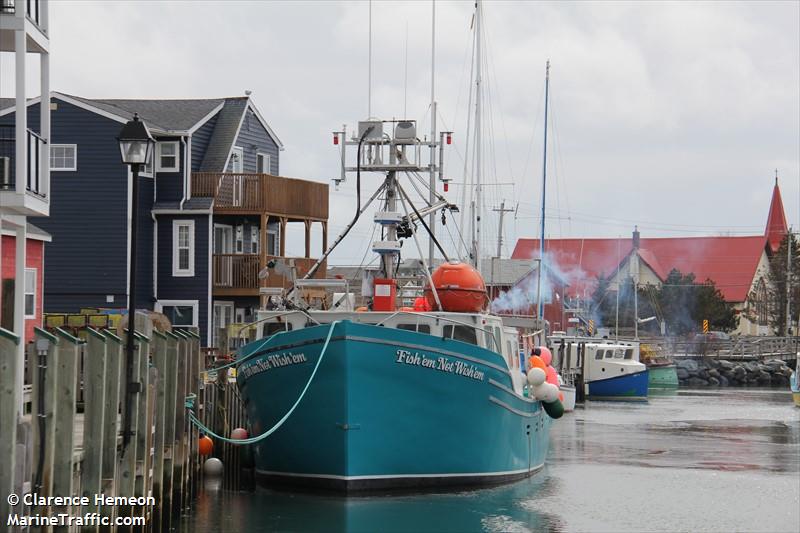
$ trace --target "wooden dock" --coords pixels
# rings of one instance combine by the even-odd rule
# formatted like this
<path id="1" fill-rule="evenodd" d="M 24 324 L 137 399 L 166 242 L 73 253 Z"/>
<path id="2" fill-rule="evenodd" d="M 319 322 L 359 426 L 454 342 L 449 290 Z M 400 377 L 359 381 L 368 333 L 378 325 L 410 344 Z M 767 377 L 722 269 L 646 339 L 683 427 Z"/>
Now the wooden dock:
<path id="1" fill-rule="evenodd" d="M 199 335 L 188 331 L 158 332 L 137 320 L 136 349 L 133 364 L 137 392 L 131 394 L 130 408 L 132 427 L 127 444 L 120 431 L 125 398 L 124 373 L 126 357 L 124 339 L 109 331 L 88 330 L 84 341 L 60 329 L 49 332 L 38 328 L 27 350 L 25 390 L 19 390 L 14 380 L 18 363 L 15 348 L 20 341 L 13 333 L 0 329 L 0 459 L 0 516 L 53 516 L 63 513 L 75 518 L 97 513 L 96 523 L 45 527 L 42 531 L 168 531 L 191 502 L 202 474 L 197 449 L 199 431 L 188 421 L 185 399 L 193 395 L 198 418 L 207 419 L 201 408 L 204 385 Z M 25 504 L 24 495 L 86 497 L 80 501 Z M 95 498 L 96 494 L 108 498 L 125 497 L 127 505 L 102 505 Z M 21 503 L 11 506 L 6 495 L 19 495 Z M 4 523 L 0 529 L 21 530 L 25 528 Z M 24 396 L 23 413 L 18 412 L 18 395 Z"/>

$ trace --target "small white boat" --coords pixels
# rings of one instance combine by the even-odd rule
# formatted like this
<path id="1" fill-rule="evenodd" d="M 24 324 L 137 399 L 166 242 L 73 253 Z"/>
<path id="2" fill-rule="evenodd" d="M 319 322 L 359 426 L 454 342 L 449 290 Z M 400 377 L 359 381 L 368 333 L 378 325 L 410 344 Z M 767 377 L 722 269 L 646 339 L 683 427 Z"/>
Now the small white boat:
<path id="1" fill-rule="evenodd" d="M 576 390 L 574 385 L 570 384 L 566 384 L 562 376 L 559 374 L 559 388 L 564 397 L 562 402 L 565 412 L 570 412 L 574 411 L 576 400 Z"/>

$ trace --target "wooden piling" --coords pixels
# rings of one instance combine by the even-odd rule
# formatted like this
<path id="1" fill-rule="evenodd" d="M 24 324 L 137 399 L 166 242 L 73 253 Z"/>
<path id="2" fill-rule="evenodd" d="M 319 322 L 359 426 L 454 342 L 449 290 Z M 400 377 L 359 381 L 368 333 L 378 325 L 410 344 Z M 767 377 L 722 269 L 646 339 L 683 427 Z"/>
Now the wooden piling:
<path id="1" fill-rule="evenodd" d="M 173 491 L 178 491 L 173 501 L 173 512 L 179 512 L 184 506 L 186 461 L 187 457 L 187 434 L 185 409 L 181 408 L 184 404 L 187 393 L 188 364 L 188 343 L 186 334 L 179 330 L 174 330 L 178 338 L 178 369 L 176 395 L 176 439 L 174 453 Z"/>
<path id="2" fill-rule="evenodd" d="M 8 517 L 13 508 L 7 501 L 7 495 L 14 493 L 16 462 L 16 452 L 18 409 L 18 399 L 22 392 L 17 390 L 17 368 L 19 363 L 17 353 L 17 347 L 20 341 L 19 337 L 7 330 L 0 328 L 0 426 L 4 434 L 0 441 L 0 518 Z"/>
<path id="3" fill-rule="evenodd" d="M 162 492 L 164 472 L 164 444 L 166 401 L 167 356 L 166 351 L 167 339 L 166 335 L 154 330 L 152 338 L 152 352 L 153 364 L 157 373 L 155 408 L 154 414 L 155 418 L 155 429 L 153 441 L 154 456 L 153 461 L 153 473 L 152 494 L 156 501 L 151 520 L 151 524 L 156 525 L 161 524 L 161 508 L 163 504 L 163 496 Z"/>
<path id="4" fill-rule="evenodd" d="M 105 416 L 105 382 L 107 375 L 106 337 L 92 328 L 88 328 L 86 351 L 84 361 L 84 419 L 83 442 L 83 460 L 81 466 L 81 495 L 90 498 L 90 505 L 84 506 L 83 513 L 97 512 L 99 508 L 94 502 L 94 495 L 102 493 L 102 485 L 103 443 Z"/>
<path id="5" fill-rule="evenodd" d="M 119 411 L 123 355 L 124 351 L 122 339 L 108 330 L 104 330 L 103 335 L 107 339 L 106 350 L 106 372 L 104 397 L 102 446 L 103 450 L 101 469 L 101 493 L 109 495 L 117 494 L 118 485 L 116 481 L 118 455 L 117 448 L 117 443 L 119 431 Z M 113 519 L 115 510 L 114 506 L 101 506 L 100 511 L 101 515 Z"/>
<path id="6" fill-rule="evenodd" d="M 148 401 L 150 345 L 149 338 L 135 331 L 136 339 L 135 339 L 138 355 L 138 366 L 134 367 L 134 377 L 139 383 L 139 393 L 136 398 L 137 406 L 137 414 L 135 438 L 136 442 L 135 465 L 134 496 L 140 497 L 145 496 L 145 492 L 149 463 L 148 435 L 153 427 L 148 424 L 148 416 L 149 408 Z M 133 509 L 137 512 L 142 509 Z"/>
<path id="7" fill-rule="evenodd" d="M 131 421 L 131 434 L 126 447 L 122 447 L 117 479 L 117 496 L 133 497 L 135 489 L 136 465 L 136 453 L 137 441 L 135 437 L 138 431 L 138 412 L 140 392 L 126 394 L 127 385 L 123 383 L 122 394 L 123 410 L 128 402 L 128 415 Z M 140 366 L 141 349 L 139 340 L 134 338 L 135 347 L 132 360 L 133 374 L 132 378 L 137 379 Z M 117 516 L 130 516 L 131 508 L 126 506 L 122 506 L 117 509 Z M 126 335 L 131 333 L 127 330 Z"/>
<path id="8" fill-rule="evenodd" d="M 162 485 L 163 503 L 160 507 L 161 521 L 161 531 L 169 531 L 171 527 L 172 511 L 175 505 L 174 488 L 175 454 L 178 387 L 178 370 L 180 362 L 178 355 L 178 348 L 179 338 L 175 333 L 167 332 L 165 364 L 166 368 L 165 383 L 165 409 L 166 415 L 164 421 L 164 460 Z"/>
<path id="9" fill-rule="evenodd" d="M 81 341 L 58 327 L 55 331 L 60 341 L 58 347 L 58 372 L 57 376 L 55 402 L 57 406 L 55 412 L 53 490 L 53 496 L 73 496 L 73 474 L 76 401 L 76 395 L 78 372 L 78 365 L 81 354 Z M 67 505 L 56 505 L 52 508 L 56 514 L 72 514 L 72 508 Z M 63 526 L 55 529 L 67 531 L 67 527 Z"/>

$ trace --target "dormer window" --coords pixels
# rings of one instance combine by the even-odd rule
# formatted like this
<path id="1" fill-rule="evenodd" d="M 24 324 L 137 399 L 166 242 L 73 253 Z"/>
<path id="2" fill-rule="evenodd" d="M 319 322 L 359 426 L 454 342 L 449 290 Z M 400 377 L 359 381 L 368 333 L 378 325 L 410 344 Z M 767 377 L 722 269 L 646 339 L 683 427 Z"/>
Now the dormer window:
<path id="1" fill-rule="evenodd" d="M 157 158 L 157 171 L 162 172 L 179 172 L 179 159 L 178 141 L 171 141 L 169 142 L 159 142 L 157 145 Z"/>

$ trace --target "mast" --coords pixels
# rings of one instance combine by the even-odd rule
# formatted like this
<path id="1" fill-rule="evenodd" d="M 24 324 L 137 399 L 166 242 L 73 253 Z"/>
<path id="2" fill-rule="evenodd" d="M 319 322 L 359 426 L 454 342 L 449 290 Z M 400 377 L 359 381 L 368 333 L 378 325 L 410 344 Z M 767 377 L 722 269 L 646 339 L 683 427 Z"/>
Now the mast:
<path id="1" fill-rule="evenodd" d="M 542 184 L 541 213 L 541 226 L 539 256 L 539 264 L 537 280 L 537 319 L 543 319 L 543 304 L 541 290 L 544 262 L 545 240 L 545 209 L 546 199 L 547 137 L 549 89 L 549 69 L 550 65 L 548 60 L 546 64 L 545 96 L 544 117 L 544 134 L 543 157 Z"/>
<path id="2" fill-rule="evenodd" d="M 481 0 L 476 0 L 476 22 L 475 26 L 476 36 L 476 107 L 475 130 L 476 170 L 475 176 L 476 192 L 474 214 L 474 240 L 473 244 L 474 252 L 474 267 L 480 272 L 481 254 L 481 229 L 482 207 L 481 156 L 481 115 L 482 93 L 482 69 L 481 46 Z"/>
<path id="3" fill-rule="evenodd" d="M 431 142 L 429 188 L 429 201 L 432 206 L 436 200 L 435 193 L 436 184 L 434 163 L 436 147 L 433 142 L 436 138 L 436 129 L 437 107 L 435 99 L 435 0 L 432 0 L 431 48 L 431 125 L 430 138 Z M 431 234 L 429 241 L 429 257 L 428 264 L 430 269 L 434 269 L 434 261 L 435 247 L 434 242 L 436 215 L 433 211 L 429 217 L 429 226 Z"/>

